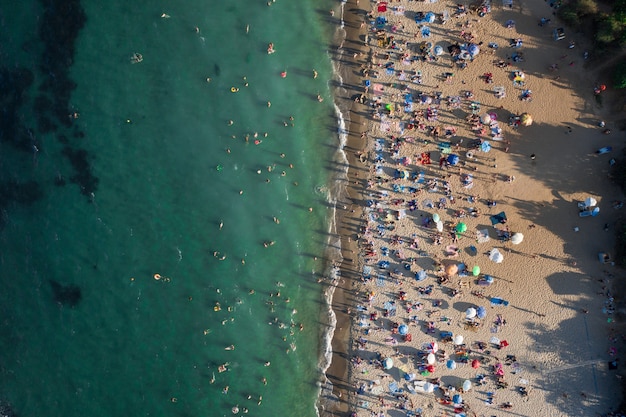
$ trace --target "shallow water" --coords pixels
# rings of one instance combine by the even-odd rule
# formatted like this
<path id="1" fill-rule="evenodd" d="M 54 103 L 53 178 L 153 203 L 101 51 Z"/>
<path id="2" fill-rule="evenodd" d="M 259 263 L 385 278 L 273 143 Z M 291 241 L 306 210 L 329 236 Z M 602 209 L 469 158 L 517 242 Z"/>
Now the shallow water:
<path id="1" fill-rule="evenodd" d="M 63 13 L 64 46 L 74 45 L 73 60 L 55 60 L 55 39 L 43 42 L 44 27 L 53 27 L 62 8 L 31 1 L 2 7 L 2 54 L 6 72 L 20 66 L 33 74 L 32 84 L 23 90 L 22 99 L 3 104 L 17 115 L 19 136 L 3 137 L 1 170 L 3 191 L 0 276 L 5 277 L 2 298 L 2 377 L 0 399 L 9 402 L 17 414 L 32 415 L 53 408 L 56 415 L 113 415 L 230 414 L 234 405 L 260 417 L 289 409 L 292 415 L 314 415 L 326 308 L 318 278 L 322 275 L 332 215 L 330 188 L 339 146 L 329 85 L 332 69 L 327 53 L 328 29 L 316 2 L 278 2 L 273 5 L 188 2 L 184 5 L 162 2 L 82 1 L 86 25 L 73 33 L 71 19 L 77 8 Z M 267 43 L 274 42 L 276 54 L 266 54 Z M 130 63 L 134 52 L 142 55 L 142 63 Z M 226 362 L 228 372 L 217 371 Z"/>

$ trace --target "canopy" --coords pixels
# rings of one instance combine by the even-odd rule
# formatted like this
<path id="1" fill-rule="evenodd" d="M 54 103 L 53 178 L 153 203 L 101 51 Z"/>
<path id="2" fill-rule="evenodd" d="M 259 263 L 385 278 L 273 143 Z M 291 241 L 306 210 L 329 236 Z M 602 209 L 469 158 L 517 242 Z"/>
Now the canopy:
<path id="1" fill-rule="evenodd" d="M 497 263 L 501 263 L 504 259 L 504 258 L 501 252 L 496 248 L 495 248 L 491 250 L 489 254 L 489 259 L 494 262 Z"/>
<path id="2" fill-rule="evenodd" d="M 475 308 L 471 307 L 467 309 L 465 313 L 467 319 L 472 319 L 477 316 L 477 311 Z"/>
<path id="3" fill-rule="evenodd" d="M 480 150 L 486 153 L 490 151 L 491 150 L 491 146 L 489 142 L 488 141 L 484 141 L 481 143 Z"/>
<path id="4" fill-rule="evenodd" d="M 447 161 L 449 164 L 454 166 L 454 165 L 458 164 L 459 160 L 459 156 L 455 154 L 450 154 L 447 159 Z"/>
<path id="5" fill-rule="evenodd" d="M 409 333 L 408 332 L 409 330 L 407 325 L 405 324 L 401 324 L 398 329 L 398 333 L 401 335 L 405 335 Z"/>
<path id="6" fill-rule="evenodd" d="M 587 197 L 584 202 L 585 207 L 593 207 L 597 205 L 597 201 L 595 198 L 591 197 Z"/>
<path id="7" fill-rule="evenodd" d="M 511 242 L 516 245 L 521 243 L 523 241 L 524 235 L 521 233 L 514 233 L 511 238 Z"/>
<path id="8" fill-rule="evenodd" d="M 476 265 L 477 266 L 474 266 L 472 270 L 472 274 L 473 276 L 477 276 L 480 275 L 480 267 Z"/>
<path id="9" fill-rule="evenodd" d="M 478 311 L 477 312 L 476 316 L 480 319 L 484 319 L 486 317 L 487 313 L 487 311 L 485 307 L 481 306 L 479 306 L 476 311 Z"/>
<path id="10" fill-rule="evenodd" d="M 528 113 L 523 113 L 520 118 L 520 121 L 523 126 L 528 126 L 532 125 L 533 121 L 533 120 L 532 116 Z"/>
<path id="11" fill-rule="evenodd" d="M 456 231 L 459 233 L 463 233 L 467 230 L 467 226 L 465 223 L 461 222 L 459 223 L 458 223 L 456 227 Z"/>
<path id="12" fill-rule="evenodd" d="M 393 366 L 393 360 L 390 358 L 386 358 L 383 362 L 383 367 L 388 370 L 392 368 Z"/>
<path id="13" fill-rule="evenodd" d="M 455 345 L 462 345 L 464 340 L 464 337 L 462 335 L 459 335 L 455 336 L 453 341 Z"/>
<path id="14" fill-rule="evenodd" d="M 433 353 L 429 353 L 427 356 L 427 363 L 432 365 L 433 364 L 436 362 L 436 357 Z"/>
<path id="15" fill-rule="evenodd" d="M 446 274 L 449 276 L 454 276 L 458 271 L 458 266 L 455 264 L 449 264 L 445 269 Z"/>
<path id="16" fill-rule="evenodd" d="M 488 229 L 484 229 L 482 230 L 478 230 L 477 233 L 477 243 L 484 243 L 490 240 L 489 233 Z"/>

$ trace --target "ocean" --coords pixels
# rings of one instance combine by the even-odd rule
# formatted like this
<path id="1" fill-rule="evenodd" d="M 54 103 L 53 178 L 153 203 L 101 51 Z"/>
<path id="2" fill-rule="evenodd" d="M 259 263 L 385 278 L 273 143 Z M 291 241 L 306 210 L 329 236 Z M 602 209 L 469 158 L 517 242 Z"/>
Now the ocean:
<path id="1" fill-rule="evenodd" d="M 345 175 L 337 109 L 333 101 L 332 80 L 336 78 L 328 50 L 336 32 L 327 11 L 342 4 L 330 1 L 216 1 L 26 0 L 0 5 L 0 86 L 2 90 L 0 192 L 1 349 L 0 409 L 6 414 L 84 416 L 140 415 L 159 416 L 278 415 L 315 416 L 333 322 L 322 283 L 328 281 L 330 261 L 339 259 L 333 239 L 337 183 Z"/>

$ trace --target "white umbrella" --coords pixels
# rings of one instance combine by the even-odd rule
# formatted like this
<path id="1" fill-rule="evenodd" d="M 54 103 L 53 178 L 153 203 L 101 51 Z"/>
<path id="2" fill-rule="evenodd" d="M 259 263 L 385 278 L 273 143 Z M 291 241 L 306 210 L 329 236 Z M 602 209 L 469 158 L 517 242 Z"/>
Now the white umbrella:
<path id="1" fill-rule="evenodd" d="M 495 248 L 491 250 L 489 254 L 489 259 L 494 262 L 497 263 L 502 263 L 502 262 L 504 259 L 503 255 L 501 253 L 498 249 Z"/>
<path id="2" fill-rule="evenodd" d="M 481 122 L 484 124 L 489 124 L 491 121 L 491 116 L 488 114 L 486 114 L 481 117 Z"/>
<path id="3" fill-rule="evenodd" d="M 390 370 L 393 366 L 393 360 L 390 358 L 386 358 L 383 363 L 384 369 Z"/>
<path id="4" fill-rule="evenodd" d="M 432 393 L 433 392 L 435 387 L 432 383 L 428 382 L 426 382 L 423 386 L 424 391 L 428 393 Z"/>
<path id="5" fill-rule="evenodd" d="M 427 363 L 432 365 L 433 364 L 436 362 L 436 358 L 434 354 L 433 353 L 429 353 L 427 356 Z"/>
<path id="6" fill-rule="evenodd" d="M 440 220 L 436 222 L 436 228 L 438 232 L 442 232 L 443 230 L 443 222 Z"/>
<path id="7" fill-rule="evenodd" d="M 464 338 L 462 335 L 459 335 L 455 336 L 453 341 L 455 345 L 459 345 L 463 344 Z"/>
<path id="8" fill-rule="evenodd" d="M 584 202 L 586 207 L 593 207 L 597 205 L 597 200 L 592 197 L 587 197 Z"/>
<path id="9" fill-rule="evenodd" d="M 472 384 L 470 380 L 465 380 L 462 387 L 465 392 L 466 390 L 466 392 L 470 390 L 472 386 Z"/>
<path id="10" fill-rule="evenodd" d="M 476 309 L 472 307 L 471 307 L 466 310 L 466 318 L 469 319 L 473 319 L 475 316 L 476 318 L 477 313 Z"/>
<path id="11" fill-rule="evenodd" d="M 516 245 L 521 243 L 523 241 L 524 235 L 521 233 L 514 233 L 511 238 L 511 242 Z"/>

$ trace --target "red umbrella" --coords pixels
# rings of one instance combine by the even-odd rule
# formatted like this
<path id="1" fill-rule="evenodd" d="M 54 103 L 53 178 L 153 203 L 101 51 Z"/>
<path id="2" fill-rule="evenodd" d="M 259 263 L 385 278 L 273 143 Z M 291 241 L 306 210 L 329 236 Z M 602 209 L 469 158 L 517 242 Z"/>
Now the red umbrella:
<path id="1" fill-rule="evenodd" d="M 428 365 L 426 368 L 427 371 L 431 373 L 434 373 L 435 372 L 435 368 L 434 365 Z"/>
<path id="2" fill-rule="evenodd" d="M 471 364 L 472 368 L 476 369 L 480 367 L 480 361 L 478 359 L 474 359 Z"/>

